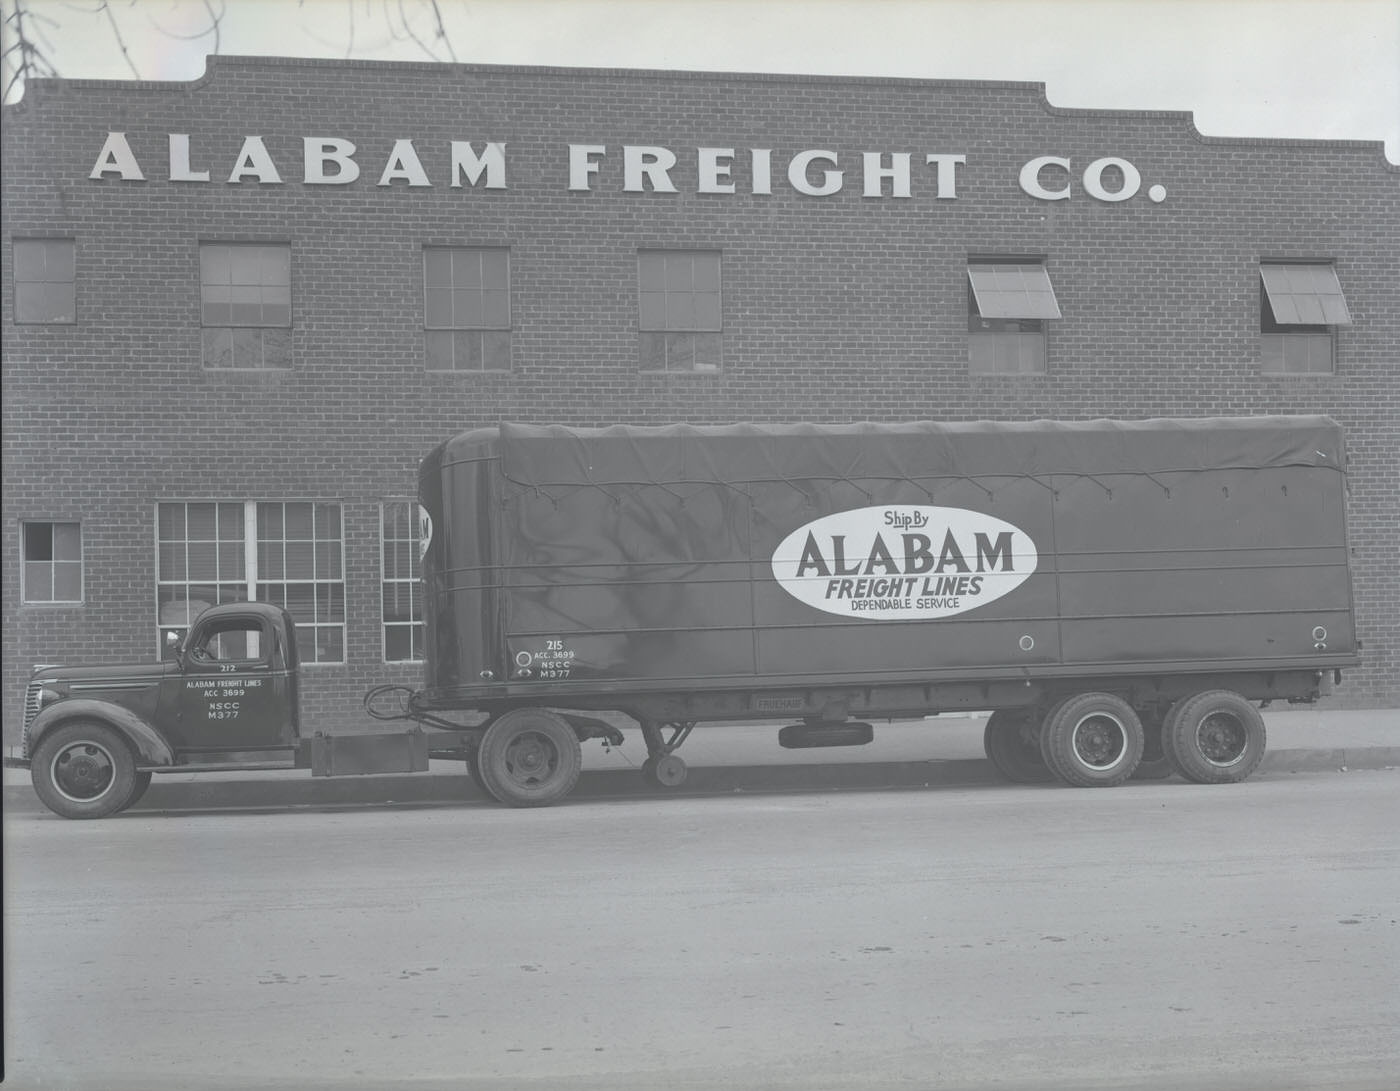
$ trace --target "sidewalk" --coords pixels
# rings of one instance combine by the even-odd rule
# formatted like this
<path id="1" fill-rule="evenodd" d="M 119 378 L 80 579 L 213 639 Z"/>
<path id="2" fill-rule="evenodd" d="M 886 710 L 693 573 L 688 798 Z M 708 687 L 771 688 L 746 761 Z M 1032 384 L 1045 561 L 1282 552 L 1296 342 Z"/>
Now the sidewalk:
<path id="1" fill-rule="evenodd" d="M 917 721 L 875 725 L 875 740 L 867 746 L 835 749 L 784 750 L 777 745 L 777 724 L 699 726 L 679 752 L 691 769 L 683 787 L 667 791 L 644 781 L 639 769 L 647 754 L 638 731 L 627 731 L 624 745 L 606 752 L 597 741 L 584 744 L 584 773 L 573 796 L 591 798 L 771 791 L 913 788 L 942 784 L 993 783 L 1001 780 L 982 752 L 983 716 L 951 715 Z M 132 813 L 147 811 L 344 805 L 378 803 L 478 801 L 482 798 L 458 761 L 432 761 L 429 774 L 312 778 L 307 770 L 283 771 L 158 774 Z M 1269 710 L 1264 712 L 1270 745 L 1256 777 L 1299 773 L 1400 767 L 1400 710 Z M 6 813 L 42 810 L 25 769 L 4 769 L 3 805 Z"/>

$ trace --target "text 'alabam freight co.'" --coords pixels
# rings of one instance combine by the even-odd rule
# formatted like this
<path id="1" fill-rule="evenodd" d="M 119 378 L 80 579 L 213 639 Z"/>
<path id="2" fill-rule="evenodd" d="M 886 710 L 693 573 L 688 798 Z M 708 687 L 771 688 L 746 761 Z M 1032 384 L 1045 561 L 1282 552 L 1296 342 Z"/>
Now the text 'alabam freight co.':
<path id="1" fill-rule="evenodd" d="M 768 148 L 698 147 L 680 152 L 663 145 L 570 144 L 560 151 L 571 192 L 589 192 L 603 185 L 604 166 L 620 158 L 622 193 L 677 193 L 676 173 L 692 179 L 695 193 L 772 195 L 777 184 L 809 197 L 834 196 L 857 186 L 864 198 L 913 198 L 917 193 L 939 200 L 958 200 L 960 179 L 969 156 L 959 152 L 862 151 L 857 164 L 831 149 L 804 149 L 787 155 Z M 135 148 L 124 132 L 108 131 L 88 176 L 91 180 L 147 181 L 147 164 L 158 156 L 166 174 L 150 179 L 181 183 L 282 185 L 345 186 L 375 176 L 378 187 L 508 190 L 506 142 L 454 140 L 426 151 L 431 171 L 412 138 L 396 139 L 388 151 L 370 156 L 347 138 L 324 136 L 302 136 L 297 175 L 288 175 L 287 155 L 275 158 L 262 135 L 245 135 L 236 152 L 197 149 L 189 134 L 166 134 L 165 148 Z M 1077 191 L 1105 204 L 1128 201 L 1144 189 L 1141 173 L 1129 160 L 1109 154 L 1079 166 L 1069 157 L 1042 154 L 1023 163 L 1017 181 L 1026 195 L 1044 201 L 1068 200 Z M 1152 183 L 1145 193 L 1154 204 L 1166 200 L 1166 187 Z"/>

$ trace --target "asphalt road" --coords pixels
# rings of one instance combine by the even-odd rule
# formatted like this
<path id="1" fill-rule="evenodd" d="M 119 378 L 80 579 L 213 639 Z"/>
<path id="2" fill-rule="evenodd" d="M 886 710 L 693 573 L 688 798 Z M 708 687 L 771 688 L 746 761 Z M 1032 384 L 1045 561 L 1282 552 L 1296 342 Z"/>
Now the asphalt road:
<path id="1" fill-rule="evenodd" d="M 1159 781 L 1097 792 L 973 784 L 929 789 L 575 801 L 549 810 L 515 811 L 473 802 L 124 816 L 95 823 L 71 823 L 35 810 L 5 818 L 6 1088 L 551 1088 L 625 1089 L 758 1088 L 1395 1088 L 1400 1078 L 1400 770 L 1304 773 L 1218 788 Z"/>

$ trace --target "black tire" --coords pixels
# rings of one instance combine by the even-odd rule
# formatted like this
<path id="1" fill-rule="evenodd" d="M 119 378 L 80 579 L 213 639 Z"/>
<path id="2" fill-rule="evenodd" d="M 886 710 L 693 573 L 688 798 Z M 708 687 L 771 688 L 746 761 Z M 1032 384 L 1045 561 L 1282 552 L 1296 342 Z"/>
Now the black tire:
<path id="1" fill-rule="evenodd" d="M 62 817 L 74 819 L 96 819 L 116 813 L 132 802 L 136 778 L 135 755 L 127 739 L 113 728 L 94 719 L 64 723 L 43 736 L 31 759 L 31 777 L 36 794 L 49 809 Z"/>
<path id="2" fill-rule="evenodd" d="M 1062 697 L 1052 703 L 1042 718 L 1037 733 L 1042 762 L 1051 773 L 1053 778 L 1061 782 L 1067 782 L 1066 775 L 1058 768 L 1058 758 L 1049 745 L 1049 733 L 1047 729 L 1048 725 L 1057 714 L 1059 710 L 1070 698 Z"/>
<path id="3" fill-rule="evenodd" d="M 1055 774 L 1046 765 L 1042 756 L 1037 733 L 1033 729 L 1030 710 L 1014 710 L 1004 709 L 993 712 L 984 728 L 984 751 L 988 759 L 1001 775 L 1012 782 L 1026 784 L 1048 783 L 1055 779 Z"/>
<path id="4" fill-rule="evenodd" d="M 543 806 L 557 802 L 572 791 L 581 772 L 582 762 L 581 747 L 575 731 L 559 716 L 544 709 L 518 709 L 505 714 L 488 727 L 478 752 L 478 769 L 488 793 L 502 803 L 517 807 Z"/>
<path id="5" fill-rule="evenodd" d="M 1060 703 L 1047 718 L 1042 730 L 1042 747 L 1048 764 L 1064 782 L 1078 787 L 1113 787 L 1126 781 L 1140 760 L 1143 749 L 1143 729 L 1137 714 L 1127 702 L 1111 694 L 1091 692 L 1074 696 Z"/>
<path id="6" fill-rule="evenodd" d="M 464 762 L 469 777 L 473 784 L 484 798 L 495 801 L 495 797 L 487 785 L 481 773 L 479 750 Z"/>
<path id="7" fill-rule="evenodd" d="M 1179 702 L 1169 714 L 1164 732 L 1164 746 L 1174 764 L 1185 778 L 1199 784 L 1239 783 L 1254 772 L 1264 756 L 1267 740 L 1263 716 L 1250 701 L 1234 691 L 1216 690 L 1194 695 Z"/>
<path id="8" fill-rule="evenodd" d="M 139 771 L 134 774 L 133 785 L 131 793 L 118 811 L 124 811 L 135 805 L 143 796 L 150 785 L 152 778 L 152 771 Z"/>
<path id="9" fill-rule="evenodd" d="M 1164 752 L 1162 739 L 1165 717 L 1159 717 L 1153 711 L 1140 715 L 1144 736 L 1144 747 L 1142 756 L 1132 773 L 1130 779 L 1139 780 L 1161 780 L 1170 777 L 1175 771 L 1171 762 Z"/>

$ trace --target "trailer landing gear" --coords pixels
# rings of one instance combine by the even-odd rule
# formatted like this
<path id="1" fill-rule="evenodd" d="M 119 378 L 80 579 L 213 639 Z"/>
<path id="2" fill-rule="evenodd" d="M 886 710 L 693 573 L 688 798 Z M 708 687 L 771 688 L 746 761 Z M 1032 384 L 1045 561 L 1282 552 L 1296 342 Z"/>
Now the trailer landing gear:
<path id="1" fill-rule="evenodd" d="M 684 783 L 688 775 L 688 767 L 684 760 L 674 753 L 688 737 L 695 725 L 694 721 L 662 724 L 642 723 L 642 732 L 649 756 L 643 763 L 642 771 L 647 780 L 662 787 L 675 788 Z M 664 733 L 669 731 L 669 737 Z"/>

